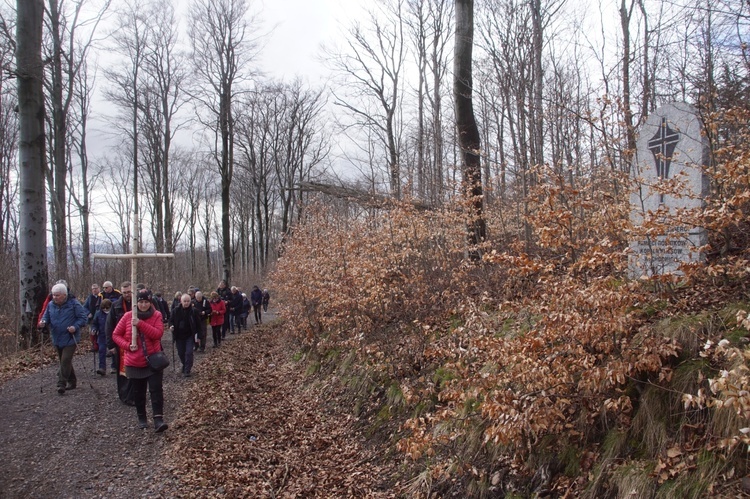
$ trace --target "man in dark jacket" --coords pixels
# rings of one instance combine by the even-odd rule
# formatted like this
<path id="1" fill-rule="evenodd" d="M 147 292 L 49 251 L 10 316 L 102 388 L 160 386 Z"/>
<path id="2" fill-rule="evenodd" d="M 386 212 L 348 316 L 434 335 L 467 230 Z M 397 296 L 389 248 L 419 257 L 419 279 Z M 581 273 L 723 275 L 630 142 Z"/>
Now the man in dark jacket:
<path id="1" fill-rule="evenodd" d="M 228 307 L 229 312 L 232 316 L 230 325 L 232 334 L 241 332 L 241 318 L 243 307 L 243 299 L 240 291 L 237 287 L 233 286 L 231 288 L 231 298 Z"/>
<path id="2" fill-rule="evenodd" d="M 192 306 L 191 299 L 189 294 L 184 294 L 181 298 L 181 304 L 172 311 L 170 322 L 173 337 L 182 366 L 182 374 L 185 378 L 191 376 L 193 362 L 194 339 L 200 334 L 200 319 L 197 310 Z"/>
<path id="3" fill-rule="evenodd" d="M 83 305 L 87 312 L 88 323 L 91 324 L 94 315 L 99 308 L 102 298 L 100 294 L 100 289 L 98 284 L 95 283 L 91 285 L 91 292 L 86 299 Z"/>
<path id="4" fill-rule="evenodd" d="M 133 405 L 132 390 L 130 382 L 125 374 L 124 356 L 125 352 L 121 351 L 112 339 L 112 334 L 118 323 L 125 313 L 132 310 L 132 289 L 130 281 L 126 281 L 121 284 L 121 298 L 114 302 L 110 312 L 107 317 L 105 328 L 106 344 L 109 353 L 113 355 L 112 367 L 117 376 L 117 383 L 118 395 L 121 401 L 128 405 Z"/>
<path id="5" fill-rule="evenodd" d="M 162 315 L 163 322 L 168 323 L 170 318 L 170 306 L 163 297 L 161 292 L 157 291 L 154 295 L 154 300 L 153 300 L 156 305 L 156 309 L 160 311 Z"/>
<path id="6" fill-rule="evenodd" d="M 101 297 L 102 299 L 107 298 L 113 303 L 122 297 L 122 294 L 120 290 L 114 288 L 111 281 L 105 281 L 102 286 Z"/>
<path id="7" fill-rule="evenodd" d="M 253 308 L 254 313 L 255 325 L 262 324 L 262 305 L 263 295 L 261 291 L 258 286 L 254 286 L 250 298 L 251 304 Z"/>

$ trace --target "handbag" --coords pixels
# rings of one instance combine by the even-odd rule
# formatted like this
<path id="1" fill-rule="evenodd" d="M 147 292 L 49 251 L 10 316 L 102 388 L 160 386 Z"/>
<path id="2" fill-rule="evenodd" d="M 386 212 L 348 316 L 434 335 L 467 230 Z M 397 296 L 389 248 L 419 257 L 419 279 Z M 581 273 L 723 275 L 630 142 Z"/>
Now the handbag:
<path id="1" fill-rule="evenodd" d="M 147 354 L 145 338 L 142 332 L 140 335 L 143 348 L 144 355 L 147 361 L 148 366 L 155 372 L 161 371 L 170 365 L 169 359 L 164 352 L 162 346 L 162 350 L 156 352 L 150 355 Z"/>

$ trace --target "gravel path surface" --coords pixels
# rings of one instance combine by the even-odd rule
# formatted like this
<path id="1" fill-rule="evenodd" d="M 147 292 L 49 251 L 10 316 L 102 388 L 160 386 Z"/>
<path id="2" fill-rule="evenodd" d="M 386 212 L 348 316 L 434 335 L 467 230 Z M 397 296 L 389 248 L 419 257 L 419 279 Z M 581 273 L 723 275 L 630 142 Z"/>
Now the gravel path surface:
<path id="1" fill-rule="evenodd" d="M 74 361 L 79 386 L 61 396 L 56 391 L 57 364 L 49 365 L 33 373 L 0 385 L 0 418 L 5 428 L 0 434 L 0 461 L 4 464 L 0 498 L 99 498 L 170 497 L 176 486 L 174 477 L 166 475 L 159 461 L 171 438 L 169 430 L 162 434 L 155 434 L 152 428 L 141 430 L 136 427 L 135 409 L 120 403 L 116 391 L 116 375 L 96 375 L 94 353 L 79 353 L 87 347 L 80 347 Z M 164 379 L 165 419 L 171 426 L 178 419 L 187 389 L 199 378 L 201 366 L 211 355 L 210 345 L 205 353 L 195 353 L 194 378 L 183 378 L 179 371 L 179 359 L 166 369 Z M 171 362 L 173 344 L 168 329 L 161 341 Z M 233 341 L 244 335 L 228 335 L 223 348 L 230 348 Z M 150 403 L 147 399 L 147 413 L 152 427 Z M 265 318 L 268 323 L 273 317 L 270 310 Z"/>
<path id="2" fill-rule="evenodd" d="M 116 375 L 96 376 L 93 352 L 77 355 L 74 360 L 79 386 L 61 396 L 56 393 L 56 363 L 0 385 L 0 419 L 6 427 L 0 434 L 0 461 L 4 466 L 0 487 L 0 498 L 94 498 L 121 499 L 141 498 L 272 497 L 348 497 L 389 498 L 401 496 L 397 480 L 399 457 L 388 455 L 364 434 L 347 401 L 337 399 L 340 392 L 335 378 L 309 379 L 305 374 L 305 364 L 292 360 L 297 349 L 282 333 L 282 327 L 269 311 L 261 327 L 239 335 L 229 335 L 220 348 L 196 354 L 193 378 L 182 378 L 179 359 L 166 370 L 164 379 L 165 419 L 171 427 L 165 433 L 137 429 L 135 408 L 123 405 L 116 395 Z M 171 359 L 171 336 L 166 332 L 162 342 Z M 150 402 L 146 409 L 152 426 Z"/>

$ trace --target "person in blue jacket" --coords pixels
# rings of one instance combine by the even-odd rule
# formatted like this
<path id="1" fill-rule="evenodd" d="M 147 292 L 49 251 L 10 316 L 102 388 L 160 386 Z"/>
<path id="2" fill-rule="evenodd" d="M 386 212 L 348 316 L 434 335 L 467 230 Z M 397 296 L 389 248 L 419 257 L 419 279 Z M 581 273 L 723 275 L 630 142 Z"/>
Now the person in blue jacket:
<path id="1" fill-rule="evenodd" d="M 77 299 L 68 296 L 68 290 L 66 284 L 58 283 L 53 286 L 51 292 L 52 299 L 46 308 L 39 324 L 40 329 L 48 324 L 53 345 L 58 353 L 60 365 L 58 373 L 57 390 L 61 396 L 67 390 L 76 388 L 77 380 L 72 361 L 77 345 L 80 341 L 81 329 L 86 326 L 88 321 L 87 312 Z"/>

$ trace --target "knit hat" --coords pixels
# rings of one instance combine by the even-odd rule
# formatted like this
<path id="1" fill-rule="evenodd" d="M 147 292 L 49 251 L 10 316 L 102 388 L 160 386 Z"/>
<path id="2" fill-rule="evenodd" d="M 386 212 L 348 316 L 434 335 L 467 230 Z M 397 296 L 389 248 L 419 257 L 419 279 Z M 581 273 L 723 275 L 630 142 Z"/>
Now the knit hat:
<path id="1" fill-rule="evenodd" d="M 152 293 L 149 289 L 145 288 L 137 291 L 137 301 L 143 301 L 141 300 L 150 301 L 152 300 Z"/>

